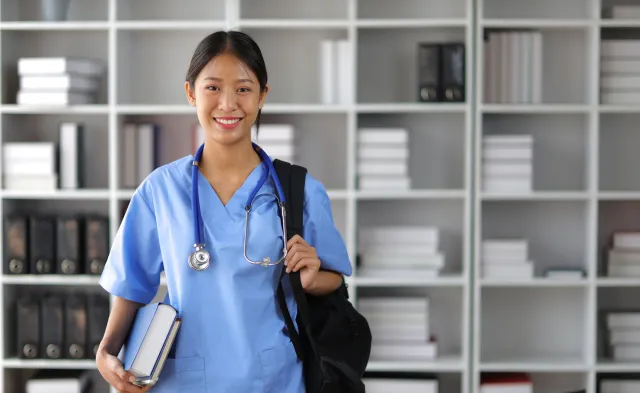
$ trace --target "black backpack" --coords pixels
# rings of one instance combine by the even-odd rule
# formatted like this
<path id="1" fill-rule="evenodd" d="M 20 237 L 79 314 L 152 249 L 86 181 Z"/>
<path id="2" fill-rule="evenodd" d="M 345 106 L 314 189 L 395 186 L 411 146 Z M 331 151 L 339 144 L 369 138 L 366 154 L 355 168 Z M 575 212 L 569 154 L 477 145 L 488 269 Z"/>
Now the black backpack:
<path id="1" fill-rule="evenodd" d="M 353 306 L 348 299 L 348 290 L 343 278 L 342 286 L 329 295 L 318 297 L 305 293 L 301 284 L 299 272 L 292 272 L 288 274 L 298 309 L 297 323 L 299 328 L 296 330 L 286 304 L 282 284 L 282 280 L 286 273 L 283 265 L 277 290 L 278 302 L 298 358 L 303 362 L 306 393 L 365 393 L 365 387 L 362 381 L 370 356 L 372 336 L 368 322 Z M 296 234 L 303 236 L 303 210 L 305 181 L 307 170 L 303 167 L 275 159 L 274 166 L 286 199 L 286 223 L 288 240 Z"/>

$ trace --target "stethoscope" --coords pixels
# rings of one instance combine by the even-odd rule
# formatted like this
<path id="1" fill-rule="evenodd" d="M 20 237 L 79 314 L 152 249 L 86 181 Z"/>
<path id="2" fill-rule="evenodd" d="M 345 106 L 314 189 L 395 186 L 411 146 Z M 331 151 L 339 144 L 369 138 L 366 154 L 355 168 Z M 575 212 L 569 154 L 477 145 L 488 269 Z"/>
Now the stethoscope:
<path id="1" fill-rule="evenodd" d="M 263 172 L 256 186 L 251 192 L 245 205 L 245 224 L 243 246 L 243 252 L 245 260 L 252 264 L 264 266 L 271 266 L 280 264 L 285 260 L 287 253 L 286 211 L 284 193 L 272 162 L 268 155 L 256 144 L 252 143 L 254 150 L 259 154 L 262 164 L 265 165 L 267 170 Z M 272 262 L 270 257 L 265 257 L 261 260 L 257 261 L 251 260 L 247 255 L 247 244 L 249 215 L 252 203 L 257 193 L 264 184 L 270 174 L 276 187 L 278 196 L 277 197 L 282 225 L 283 235 L 283 255 L 279 260 Z M 188 261 L 190 267 L 198 272 L 209 268 L 211 257 L 209 253 L 205 248 L 207 246 L 203 243 L 201 230 L 202 224 L 198 190 L 199 164 L 204 148 L 203 143 L 196 152 L 194 156 L 192 168 L 192 204 L 194 227 L 194 232 L 196 240 L 194 245 L 195 251 L 189 254 Z"/>

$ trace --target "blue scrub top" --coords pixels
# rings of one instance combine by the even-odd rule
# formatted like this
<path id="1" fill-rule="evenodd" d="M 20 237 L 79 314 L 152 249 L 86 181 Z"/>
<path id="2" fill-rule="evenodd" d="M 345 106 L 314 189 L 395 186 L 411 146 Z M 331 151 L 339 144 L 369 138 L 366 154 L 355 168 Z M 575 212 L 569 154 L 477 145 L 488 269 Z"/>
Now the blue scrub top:
<path id="1" fill-rule="evenodd" d="M 208 270 L 194 271 L 189 267 L 187 257 L 194 249 L 194 227 L 191 202 L 191 171 L 193 156 L 187 156 L 158 168 L 145 179 L 135 191 L 113 242 L 100 284 L 113 295 L 145 304 L 153 300 L 159 288 L 161 272 L 165 272 L 170 302 L 179 312 L 183 321 L 176 340 L 175 358 L 169 359 L 153 392 L 228 393 L 304 393 L 302 369 L 286 331 L 276 298 L 277 279 L 282 265 L 266 267 L 249 264 L 243 257 L 243 240 L 245 224 L 245 204 L 265 168 L 264 164 L 258 165 L 225 206 L 200 172 L 198 186 L 203 222 L 203 237 L 212 259 Z M 351 276 L 352 268 L 344 242 L 334 223 L 329 198 L 323 185 L 309 174 L 306 179 L 304 211 L 304 239 L 315 248 L 323 268 Z M 247 255 L 253 260 L 260 260 L 267 255 L 274 261 L 281 257 L 283 235 L 275 197 L 276 191 L 270 177 L 255 197 L 250 217 Z M 296 306 L 287 280 L 282 281 L 292 318 L 296 317 Z"/>

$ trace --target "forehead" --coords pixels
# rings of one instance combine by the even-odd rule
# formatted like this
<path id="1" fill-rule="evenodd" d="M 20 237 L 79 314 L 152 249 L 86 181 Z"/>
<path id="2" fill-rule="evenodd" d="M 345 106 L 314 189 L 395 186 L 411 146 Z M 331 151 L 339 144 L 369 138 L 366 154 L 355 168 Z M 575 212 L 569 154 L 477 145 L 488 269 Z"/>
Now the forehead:
<path id="1" fill-rule="evenodd" d="M 211 59 L 203 68 L 200 74 L 200 78 L 214 77 L 222 79 L 239 78 L 255 80 L 255 75 L 249 67 L 237 57 L 231 53 L 226 52 Z"/>

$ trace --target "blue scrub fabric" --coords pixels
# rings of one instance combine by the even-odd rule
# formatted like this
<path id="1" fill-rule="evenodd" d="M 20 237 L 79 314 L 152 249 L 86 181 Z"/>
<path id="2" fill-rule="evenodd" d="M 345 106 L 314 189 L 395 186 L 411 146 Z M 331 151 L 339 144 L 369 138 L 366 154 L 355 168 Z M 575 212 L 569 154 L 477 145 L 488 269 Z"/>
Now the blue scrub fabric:
<path id="1" fill-rule="evenodd" d="M 161 272 L 165 272 L 168 290 L 168 300 L 177 310 L 183 321 L 176 340 L 175 358 L 169 358 L 153 392 L 227 393 L 304 393 L 302 365 L 298 360 L 286 330 L 276 297 L 277 279 L 282 265 L 264 267 L 247 263 L 243 255 L 243 242 L 245 225 L 245 204 L 266 166 L 262 163 L 256 167 L 225 206 L 200 171 L 198 186 L 202 215 L 204 241 L 212 259 L 208 270 L 194 271 L 189 267 L 187 257 L 194 249 L 195 238 L 191 199 L 191 178 L 192 156 L 187 156 L 155 169 L 136 189 L 114 239 L 100 283 L 112 295 L 146 304 L 153 300 L 159 288 Z M 309 174 L 306 179 L 304 213 L 304 239 L 316 249 L 323 267 L 350 276 L 352 268 L 344 242 L 334 223 L 329 198 L 323 185 Z M 254 199 L 249 219 L 248 258 L 257 261 L 268 255 L 273 262 L 282 256 L 283 236 L 275 195 L 277 191 L 270 177 Z M 296 308 L 288 280 L 282 280 L 289 309 L 295 320 Z"/>

